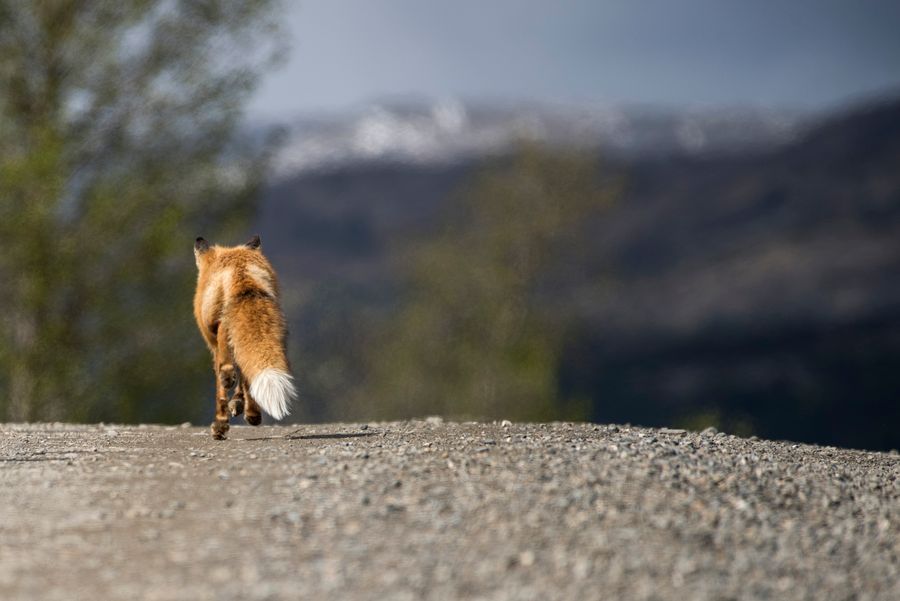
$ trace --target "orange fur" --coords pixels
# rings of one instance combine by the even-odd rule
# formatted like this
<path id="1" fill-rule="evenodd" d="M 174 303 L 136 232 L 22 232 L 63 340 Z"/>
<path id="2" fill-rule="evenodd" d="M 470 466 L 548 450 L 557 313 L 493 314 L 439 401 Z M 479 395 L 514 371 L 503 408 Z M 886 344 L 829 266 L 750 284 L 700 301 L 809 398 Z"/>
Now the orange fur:
<path id="1" fill-rule="evenodd" d="M 259 425 L 259 406 L 279 419 L 284 416 L 295 393 L 285 352 L 286 324 L 278 302 L 278 282 L 274 270 L 259 248 L 258 235 L 244 245 L 233 247 L 211 246 L 200 237 L 195 245 L 195 256 L 198 269 L 198 279 L 194 302 L 194 313 L 200 330 L 213 355 L 217 382 L 216 403 L 216 418 L 211 427 L 215 438 L 223 438 L 228 429 L 228 408 L 234 416 L 244 410 L 248 423 Z M 226 390 L 235 387 L 235 396 L 229 405 Z"/>

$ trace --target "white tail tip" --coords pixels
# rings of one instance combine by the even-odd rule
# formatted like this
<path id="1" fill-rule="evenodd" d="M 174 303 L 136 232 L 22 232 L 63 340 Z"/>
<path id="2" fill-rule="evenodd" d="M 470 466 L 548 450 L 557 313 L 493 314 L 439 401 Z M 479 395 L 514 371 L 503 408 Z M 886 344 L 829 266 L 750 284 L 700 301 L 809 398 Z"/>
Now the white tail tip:
<path id="1" fill-rule="evenodd" d="M 296 397 L 296 391 L 293 382 L 293 377 L 287 372 L 271 368 L 263 369 L 250 383 L 250 394 L 263 410 L 274 418 L 280 420 L 289 414 L 291 401 Z"/>

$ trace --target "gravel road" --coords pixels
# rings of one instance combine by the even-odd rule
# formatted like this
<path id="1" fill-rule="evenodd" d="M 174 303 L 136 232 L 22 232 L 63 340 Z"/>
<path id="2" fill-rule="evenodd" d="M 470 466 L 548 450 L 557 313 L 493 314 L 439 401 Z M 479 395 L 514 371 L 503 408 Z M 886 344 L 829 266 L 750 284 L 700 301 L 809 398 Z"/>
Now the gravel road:
<path id="1" fill-rule="evenodd" d="M 0 425 L 0 600 L 145 599 L 517 599 L 726 599 L 900 600 L 900 456 L 733 437 L 719 433 L 583 424 L 446 423 L 433 417 L 425 421 L 256 428 L 233 426 L 228 441 L 212 441 L 205 427 L 34 425 Z"/>

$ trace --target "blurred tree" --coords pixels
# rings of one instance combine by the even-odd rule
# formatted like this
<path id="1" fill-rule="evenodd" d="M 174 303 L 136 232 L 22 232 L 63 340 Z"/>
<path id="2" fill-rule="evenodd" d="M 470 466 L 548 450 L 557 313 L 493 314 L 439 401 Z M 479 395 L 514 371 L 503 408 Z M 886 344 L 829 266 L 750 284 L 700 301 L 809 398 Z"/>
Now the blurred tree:
<path id="1" fill-rule="evenodd" d="M 283 47 L 275 12 L 277 2 L 266 0 L 125 0 L 118 2 L 76 0 L 0 1 L 0 283 L 0 418 L 15 420 L 47 419 L 174 420 L 198 415 L 207 382 L 199 376 L 209 357 L 192 327 L 190 306 L 194 273 L 191 244 L 198 231 L 212 237 L 232 233 L 249 214 L 266 156 L 266 144 L 235 144 L 236 122 L 260 71 L 278 58 Z"/>
<path id="2" fill-rule="evenodd" d="M 597 161 L 583 154 L 526 146 L 510 160 L 484 170 L 463 193 L 444 232 L 432 239 L 421 240 L 405 252 L 410 276 L 409 299 L 377 340 L 370 344 L 369 377 L 356 402 L 387 418 L 435 413 L 462 416 L 542 420 L 586 417 L 586 404 L 558 398 L 556 378 L 563 334 L 567 325 L 555 316 L 553 307 L 542 306 L 540 289 L 560 266 L 563 250 L 578 241 L 585 220 L 611 199 L 616 186 L 600 179 Z"/>

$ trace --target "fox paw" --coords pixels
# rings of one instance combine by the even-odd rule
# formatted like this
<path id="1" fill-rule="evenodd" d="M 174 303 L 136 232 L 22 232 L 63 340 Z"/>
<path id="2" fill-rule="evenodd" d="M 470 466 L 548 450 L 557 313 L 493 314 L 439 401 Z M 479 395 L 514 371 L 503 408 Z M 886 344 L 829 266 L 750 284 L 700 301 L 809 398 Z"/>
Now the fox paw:
<path id="1" fill-rule="evenodd" d="M 228 408 L 231 416 L 238 416 L 244 412 L 244 402 L 242 398 L 232 398 L 228 404 Z"/>
<path id="2" fill-rule="evenodd" d="M 213 439 L 220 440 L 226 439 L 226 435 L 230 427 L 228 421 L 214 421 L 211 425 L 211 430 Z"/>

